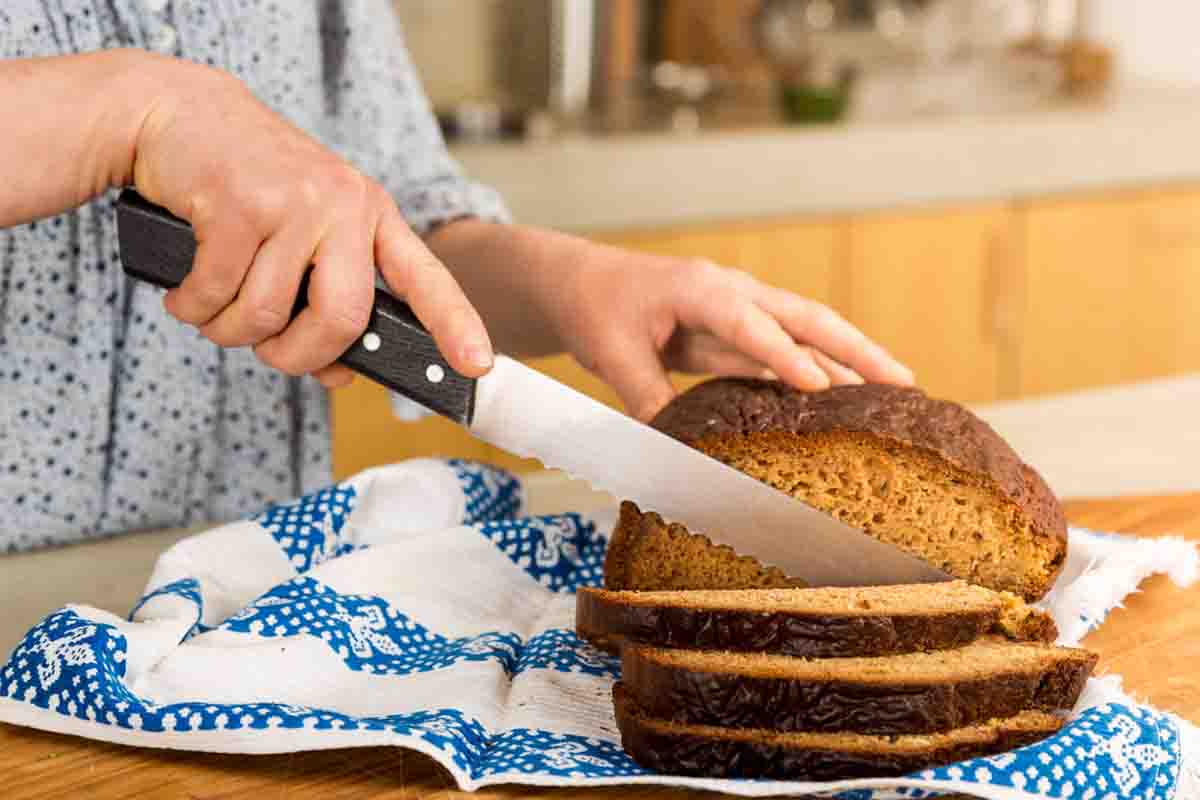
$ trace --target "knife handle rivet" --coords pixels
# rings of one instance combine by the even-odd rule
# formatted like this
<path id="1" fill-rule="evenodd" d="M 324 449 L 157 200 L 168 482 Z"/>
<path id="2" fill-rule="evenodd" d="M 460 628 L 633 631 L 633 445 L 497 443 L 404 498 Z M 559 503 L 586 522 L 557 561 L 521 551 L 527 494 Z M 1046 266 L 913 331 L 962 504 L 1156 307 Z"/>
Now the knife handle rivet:
<path id="1" fill-rule="evenodd" d="M 445 372 L 442 366 L 435 364 L 430 364 L 427 368 L 425 374 L 428 381 L 435 384 L 442 382 L 445 376 Z"/>
<path id="2" fill-rule="evenodd" d="M 364 348 L 368 351 L 372 352 L 376 351 L 381 347 L 382 341 L 380 336 L 376 333 L 372 331 L 369 331 L 364 334 L 361 341 Z"/>

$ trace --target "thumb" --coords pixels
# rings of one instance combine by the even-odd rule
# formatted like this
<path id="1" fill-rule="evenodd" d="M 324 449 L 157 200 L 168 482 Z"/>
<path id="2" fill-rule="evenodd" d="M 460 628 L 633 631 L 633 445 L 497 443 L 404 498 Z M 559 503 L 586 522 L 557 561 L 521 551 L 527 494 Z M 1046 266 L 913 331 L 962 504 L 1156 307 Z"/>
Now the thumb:
<path id="1" fill-rule="evenodd" d="M 616 391 L 629 415 L 647 423 L 674 398 L 676 392 L 656 351 L 648 344 L 640 345 L 628 344 L 612 347 L 606 356 L 597 359 L 596 372 Z"/>

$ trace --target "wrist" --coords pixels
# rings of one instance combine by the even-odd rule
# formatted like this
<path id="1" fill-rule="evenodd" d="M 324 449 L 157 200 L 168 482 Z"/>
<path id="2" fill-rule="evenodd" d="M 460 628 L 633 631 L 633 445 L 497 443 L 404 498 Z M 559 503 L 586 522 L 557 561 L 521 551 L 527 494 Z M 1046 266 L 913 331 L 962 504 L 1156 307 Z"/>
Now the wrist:
<path id="1" fill-rule="evenodd" d="M 430 249 L 456 278 L 485 321 L 498 350 L 512 356 L 533 357 L 561 352 L 565 345 L 563 317 L 569 316 L 568 297 L 571 275 L 579 258 L 576 246 L 580 240 L 546 230 L 488 222 L 468 217 L 437 228 L 426 240 Z"/>
<path id="2" fill-rule="evenodd" d="M 101 101 L 101 107 L 93 119 L 93 141 L 103 149 L 97 155 L 97 164 L 92 171 L 93 193 L 132 183 L 134 162 L 139 132 L 150 110 L 160 95 L 160 85 L 173 60 L 136 49 L 114 49 L 97 54 L 98 61 L 92 73 L 93 97 Z"/>
<path id="3" fill-rule="evenodd" d="M 144 185 L 145 171 L 139 169 L 139 155 L 145 152 L 147 143 L 182 102 L 199 102 L 196 96 L 208 91 L 208 87 L 223 86 L 238 82 L 232 76 L 211 67 L 135 49 L 110 50 L 111 60 L 106 88 L 122 101 L 111 104 L 107 114 L 108 130 L 113 131 L 115 167 L 111 175 L 110 186 L 122 186 L 136 184 L 139 189 L 153 198 L 158 194 L 153 186 Z"/>

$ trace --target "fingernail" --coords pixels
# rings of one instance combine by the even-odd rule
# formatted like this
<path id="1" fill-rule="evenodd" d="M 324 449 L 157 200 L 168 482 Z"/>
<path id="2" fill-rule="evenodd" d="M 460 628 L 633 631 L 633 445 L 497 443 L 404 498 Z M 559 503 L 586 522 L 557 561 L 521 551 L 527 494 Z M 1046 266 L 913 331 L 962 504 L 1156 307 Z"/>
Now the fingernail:
<path id="1" fill-rule="evenodd" d="M 467 363 L 473 367 L 486 370 L 492 367 L 494 360 L 494 356 L 491 348 L 481 343 L 473 343 L 467 345 L 464 350 L 464 358 Z"/>
<path id="2" fill-rule="evenodd" d="M 760 379 L 770 381 L 778 381 L 779 377 L 777 373 L 770 369 L 763 369 L 759 375 Z"/>

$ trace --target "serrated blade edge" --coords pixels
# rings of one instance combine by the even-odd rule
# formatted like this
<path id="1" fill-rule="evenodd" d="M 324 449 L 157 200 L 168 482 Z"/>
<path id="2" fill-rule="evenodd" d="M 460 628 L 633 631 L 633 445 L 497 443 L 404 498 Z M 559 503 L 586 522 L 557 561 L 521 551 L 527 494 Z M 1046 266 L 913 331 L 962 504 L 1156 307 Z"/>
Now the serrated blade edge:
<path id="1" fill-rule="evenodd" d="M 470 428 L 476 436 L 515 455 L 535 458 L 616 497 L 636 502 L 644 511 L 654 511 L 712 539 L 816 585 L 881 585 L 945 581 L 951 577 L 896 547 L 886 544 L 695 450 L 510 358 L 499 357 L 492 371 L 478 381 L 475 412 Z"/>

